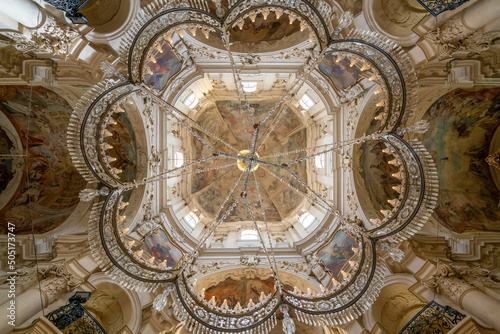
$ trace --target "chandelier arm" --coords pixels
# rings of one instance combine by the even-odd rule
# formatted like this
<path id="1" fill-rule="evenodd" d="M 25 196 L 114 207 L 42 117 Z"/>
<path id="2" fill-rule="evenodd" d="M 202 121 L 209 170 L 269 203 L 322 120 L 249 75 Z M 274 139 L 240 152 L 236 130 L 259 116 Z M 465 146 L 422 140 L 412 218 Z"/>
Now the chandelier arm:
<path id="1" fill-rule="evenodd" d="M 245 117 L 241 108 L 242 98 L 241 100 L 240 90 L 241 90 L 247 110 L 253 124 L 255 124 L 255 120 L 245 91 L 242 84 L 241 78 L 237 69 L 234 59 L 232 51 L 230 49 L 229 35 L 225 28 L 223 31 L 222 39 L 225 47 L 228 53 L 228 57 L 230 61 L 232 69 L 232 74 L 235 87 L 239 103 L 239 110 L 246 134 L 250 136 L 246 122 Z M 247 139 L 247 147 L 249 145 Z"/>
<path id="2" fill-rule="evenodd" d="M 177 108 L 169 103 L 161 99 L 153 94 L 146 88 L 142 86 L 137 85 L 141 90 L 143 92 L 154 99 L 159 105 L 163 107 L 164 111 L 167 115 L 171 115 L 177 119 L 173 114 L 176 113 L 184 118 L 207 136 L 211 137 L 220 142 L 230 149 L 239 154 L 239 151 L 230 144 L 208 130 Z M 182 122 L 179 123 L 189 130 L 189 128 Z"/>
<path id="3" fill-rule="evenodd" d="M 266 218 L 265 211 L 262 199 L 258 185 L 258 182 L 255 170 L 252 171 L 256 185 L 257 192 L 259 200 L 259 205 L 260 205 L 264 223 L 267 234 L 269 244 L 271 251 L 271 255 L 273 260 L 273 264 L 275 268 L 277 280 L 279 284 L 280 294 L 282 293 L 282 288 L 281 281 L 279 278 L 279 274 L 278 267 L 276 262 L 276 258 L 273 245 L 272 244 L 270 233 Z"/>
<path id="4" fill-rule="evenodd" d="M 331 212 L 331 209 L 328 207 L 324 207 L 323 204 L 316 201 L 308 195 L 308 194 L 301 191 L 300 190 L 284 180 L 284 179 L 273 172 L 272 172 L 263 166 L 260 166 L 262 169 L 275 178 L 286 185 L 291 189 L 300 195 L 313 202 L 317 203 L 317 204 L 328 212 Z"/>
<path id="5" fill-rule="evenodd" d="M 243 189 L 241 196 L 244 198 L 246 198 L 247 193 L 247 189 L 250 173 L 251 170 L 253 166 L 253 165 L 252 161 L 249 166 L 248 166 L 246 171 L 245 172 L 245 177 Z"/>
<path id="6" fill-rule="evenodd" d="M 270 158 L 283 156 L 292 154 L 304 152 L 308 150 L 314 150 L 320 148 L 322 148 L 334 145 L 335 144 L 326 144 L 317 146 L 311 147 L 309 147 L 301 149 L 297 149 L 297 150 L 283 152 L 271 155 L 260 157 L 260 159 L 266 159 Z"/>
<path id="7" fill-rule="evenodd" d="M 329 48 L 324 48 L 315 59 L 311 57 L 310 63 L 305 66 L 305 70 L 296 81 L 294 84 L 285 94 L 264 118 L 259 124 L 264 124 L 276 111 L 288 97 L 290 95 L 291 95 L 286 104 L 282 109 L 281 107 L 281 112 L 273 123 L 271 127 L 267 132 L 257 149 L 257 152 L 269 137 L 271 133 L 272 133 L 293 100 L 293 98 L 302 87 L 309 76 L 313 70 L 324 58 L 328 49 Z M 313 54 L 314 48 L 311 51 Z M 295 91 L 292 93 L 290 92 Z"/>
<path id="8" fill-rule="evenodd" d="M 233 187 L 223 202 L 214 218 L 210 224 L 206 229 L 200 241 L 187 258 L 187 264 L 193 258 L 195 253 L 198 251 L 208 238 L 227 217 L 238 204 L 239 203 L 239 199 L 234 202 L 227 211 L 222 217 L 219 221 L 217 221 L 223 209 L 226 205 L 239 183 L 244 173 L 241 173 L 240 176 L 235 183 Z"/>
<path id="9" fill-rule="evenodd" d="M 172 113 L 169 114 L 176 119 L 179 123 L 180 124 L 184 127 L 199 141 L 210 149 L 211 151 L 215 153 L 215 149 L 210 143 L 204 142 L 206 141 L 202 139 L 201 136 L 194 132 L 194 130 L 188 126 L 180 119 Z"/>
<path id="10" fill-rule="evenodd" d="M 325 205 L 330 208 L 330 211 L 339 215 L 340 215 L 340 210 L 336 209 L 330 204 L 325 200 L 310 187 L 287 167 L 282 168 L 285 170 L 296 180 L 304 187 L 308 190 L 320 201 Z"/>
<path id="11" fill-rule="evenodd" d="M 264 165 L 280 168 L 283 166 L 278 164 L 272 163 L 258 159 L 254 159 L 254 161 L 260 165 Z"/>
<path id="12" fill-rule="evenodd" d="M 263 166 L 261 166 L 264 170 L 294 191 L 317 205 L 322 208 L 329 213 L 333 215 L 339 219 L 340 227 L 344 230 L 352 230 L 361 235 L 367 236 L 367 233 L 362 228 L 346 219 L 344 216 L 342 216 L 339 210 L 332 207 L 329 203 L 325 202 L 326 204 L 311 197 L 288 182 L 287 182 L 281 177 L 270 171 Z M 313 191 L 311 190 L 317 197 L 323 199 Z M 279 166 L 280 168 L 285 169 L 287 167 Z M 303 183 L 299 178 L 299 182 Z M 311 189 L 307 185 L 306 188 Z"/>
<path id="13" fill-rule="evenodd" d="M 276 157 L 290 154 L 303 152 L 310 149 L 314 149 L 328 146 L 333 145 L 333 147 L 327 150 L 322 151 L 314 154 L 293 160 L 282 163 L 289 166 L 315 157 L 324 154 L 335 151 L 344 147 L 362 143 L 373 140 L 382 139 L 387 135 L 383 133 L 375 133 L 370 135 L 369 135 L 358 138 L 346 140 L 341 142 L 337 144 L 327 144 L 319 146 L 281 153 L 269 156 L 261 157 L 260 159 L 263 159 L 271 157 Z M 398 135 L 401 135 L 405 133 L 421 133 L 427 129 L 428 125 L 426 122 L 418 122 L 410 126 L 402 128 L 397 131 Z M 258 163 L 264 163 L 259 160 Z"/>
<path id="14" fill-rule="evenodd" d="M 277 267 L 274 266 L 274 262 L 272 261 L 262 236 L 259 228 L 254 214 L 249 202 L 247 198 L 245 198 L 245 203 L 249 212 L 250 216 L 252 220 L 260 242 L 263 248 L 271 268 L 274 274 L 278 288 L 279 294 L 282 295 L 282 289 L 281 284 L 277 271 Z"/>
<path id="15" fill-rule="evenodd" d="M 308 160 L 320 155 L 335 151 L 351 145 L 363 143 L 367 141 L 374 140 L 382 138 L 385 134 L 377 133 L 371 135 L 365 136 L 358 138 L 346 140 L 341 142 L 337 144 L 327 144 L 330 145 L 334 145 L 332 148 L 307 156 L 284 162 L 283 164 L 288 166 L 296 164 L 306 160 Z"/>
<path id="16" fill-rule="evenodd" d="M 230 159 L 236 160 L 240 160 L 243 158 L 240 156 L 232 155 L 227 153 L 219 152 L 215 152 L 214 155 L 219 156 L 220 156 Z"/>
<path id="17" fill-rule="evenodd" d="M 235 200 L 231 205 L 226 211 L 222 218 L 218 220 L 216 224 L 213 224 L 214 225 L 210 227 L 212 228 L 206 232 L 204 237 L 193 250 L 187 260 L 188 263 L 195 257 L 197 252 L 210 236 L 227 217 L 237 206 L 239 203 L 240 199 Z M 228 202 L 226 200 L 222 207 L 221 208 Z M 183 271 L 186 267 L 180 270 Z M 214 219 L 213 223 L 217 221 Z M 221 211 L 223 210 L 219 210 L 219 214 Z M 227 199 L 230 197 L 229 195 Z"/>
<path id="18" fill-rule="evenodd" d="M 247 191 L 248 182 L 251 170 L 252 170 L 256 160 L 255 157 L 255 148 L 260 126 L 256 124 L 255 127 L 252 140 L 251 150 L 250 154 L 252 158 L 247 163 L 246 161 L 245 165 L 248 164 L 244 183 L 244 188 L 242 193 L 242 197 L 246 197 Z"/>
<path id="19" fill-rule="evenodd" d="M 258 136 L 260 129 L 260 125 L 254 123 L 254 130 L 253 134 L 251 148 L 250 150 L 253 156 L 254 154 L 255 156 L 256 150 L 257 152 L 256 147 Z"/>
<path id="20" fill-rule="evenodd" d="M 296 175 L 287 168 L 283 168 L 288 171 L 292 177 L 296 179 L 299 183 L 312 193 L 314 194 L 317 199 L 329 208 L 328 212 L 329 212 L 338 218 L 340 222 L 342 227 L 347 227 L 347 224 L 349 224 L 351 229 L 355 230 L 359 234 L 364 235 L 362 236 L 369 237 L 365 230 L 353 222 L 349 220 L 341 214 L 340 210 L 336 209 L 318 194 L 309 186 L 302 180 Z M 315 203 L 320 204 L 316 200 Z"/>
<path id="21" fill-rule="evenodd" d="M 184 169 L 191 166 L 211 159 L 215 157 L 212 155 L 204 158 L 198 159 L 192 162 L 176 168 L 164 171 L 161 173 L 156 175 L 149 178 L 144 178 L 143 180 L 136 182 L 125 184 L 122 186 L 117 189 L 129 190 L 133 188 L 137 188 L 139 186 L 147 184 L 152 182 L 161 180 L 162 179 L 167 177 L 169 173 Z"/>
<path id="22" fill-rule="evenodd" d="M 166 177 L 166 179 L 168 179 L 178 177 L 185 176 L 193 174 L 197 174 L 209 171 L 226 168 L 239 165 L 237 164 L 239 163 L 230 163 L 232 164 L 227 164 L 225 165 L 207 168 L 199 170 L 191 171 L 192 172 L 187 172 L 180 174 L 169 176 Z"/>

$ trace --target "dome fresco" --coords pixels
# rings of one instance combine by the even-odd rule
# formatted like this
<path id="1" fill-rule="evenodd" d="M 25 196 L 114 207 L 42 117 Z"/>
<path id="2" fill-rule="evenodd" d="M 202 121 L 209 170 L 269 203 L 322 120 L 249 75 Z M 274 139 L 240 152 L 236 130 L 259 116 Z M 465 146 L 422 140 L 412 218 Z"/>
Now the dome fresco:
<path id="1" fill-rule="evenodd" d="M 423 137 L 423 142 L 437 163 L 440 192 L 435 216 L 441 224 L 458 233 L 477 231 L 500 231 L 500 210 L 498 206 L 499 191 L 493 179 L 486 158 L 490 153 L 490 143 L 500 124 L 500 88 L 472 90 L 459 89 L 453 90 L 437 100 L 424 114 L 424 118 L 430 122 L 430 129 Z"/>
<path id="2" fill-rule="evenodd" d="M 165 6 L 159 14 L 151 8 L 130 30 L 122 46 L 122 58 L 127 64 L 128 80 L 107 61 L 100 66 L 111 78 L 95 86 L 80 100 L 70 123 L 73 160 L 88 180 L 105 184 L 100 190 L 85 189 L 86 201 L 102 195 L 91 211 L 89 240 L 96 248 L 93 256 L 117 282 L 142 291 L 164 290 L 154 301 L 154 308 L 160 312 L 174 292 L 174 308 L 188 329 L 199 323 L 202 331 L 244 331 L 256 328 L 266 333 L 275 325 L 278 312 L 283 315 L 283 325 L 295 326 L 287 310 L 293 308 L 297 321 L 306 323 L 319 321 L 344 323 L 375 300 L 382 283 L 384 267 L 377 264 L 377 242 L 401 242 L 418 231 L 426 222 L 435 205 L 431 197 L 436 191 L 436 173 L 432 159 L 420 141 L 411 140 L 404 134 L 426 132 L 427 122 L 408 123 L 416 106 L 416 76 L 407 54 L 398 46 L 387 42 L 380 36 L 357 30 L 337 40 L 338 33 L 354 18 L 349 12 L 341 15 L 337 31 L 319 15 L 329 15 L 331 7 L 317 13 L 308 2 L 295 3 L 288 9 L 273 5 L 240 2 L 221 21 L 208 12 Z M 326 187 L 319 190 L 317 169 L 348 161 L 353 144 L 380 143 L 399 175 L 388 207 L 376 205 L 377 215 L 360 220 L 356 195 L 348 182 L 331 184 L 331 193 L 335 195 L 335 187 L 347 189 L 349 210 L 344 210 L 343 198 L 336 203 Z M 278 18 L 286 12 L 289 26 L 299 22 L 299 30 L 308 32 L 307 59 L 300 62 L 299 72 L 278 81 L 279 70 L 261 74 L 253 68 L 262 64 L 262 57 L 239 53 L 233 27 L 244 29 L 247 20 L 254 22 L 259 14 L 266 20 L 272 11 Z M 379 131 L 353 139 L 317 131 L 316 117 L 334 121 L 321 93 L 310 91 L 306 81 L 313 71 L 334 91 L 346 90 L 364 80 L 378 93 L 377 104 L 385 108 L 379 112 Z M 262 250 L 265 257 L 248 256 L 240 259 L 249 267 L 267 264 L 272 280 L 263 285 L 257 301 L 236 300 L 234 294 L 249 294 L 253 284 L 264 277 L 250 276 L 241 285 L 228 281 L 224 287 L 197 289 L 198 279 L 205 282 L 218 267 L 203 266 L 202 260 L 205 247 L 231 248 L 230 244 Z M 303 240 L 308 240 L 308 233 L 329 220 L 332 227 L 319 238 L 307 261 L 313 265 L 318 282 L 302 290 L 287 280 L 287 273 L 280 273 L 274 249 L 287 233 L 298 233 Z M 132 136 L 118 136 L 112 126 L 121 114 L 140 115 L 148 142 L 148 167 L 141 179 L 124 180 L 125 169 L 112 150 L 123 143 L 106 141 L 108 137 L 133 140 Z M 225 49 L 218 56 L 219 65 L 229 76 L 209 68 L 200 78 L 192 75 L 200 58 L 207 57 L 205 45 L 198 43 L 195 58 L 184 41 L 201 35 L 209 40 L 218 36 Z M 130 204 L 122 197 L 124 192 L 142 186 L 146 188 L 141 215 L 129 217 L 120 212 Z M 296 221 L 308 211 L 314 212 L 311 227 Z M 246 42 L 262 47 L 261 39 L 246 38 Z M 233 297 L 223 297 L 219 292 L 233 289 Z M 283 54 L 268 46 L 268 53 Z M 349 175 L 353 172 L 348 165 L 342 166 Z M 399 258 L 401 252 L 393 251 L 394 258 Z M 168 205 L 158 210 L 159 202 Z M 271 84 L 263 82 L 267 74 Z M 185 244 L 188 232 L 190 244 Z"/>
<path id="3" fill-rule="evenodd" d="M 30 87 L 0 86 L 0 110 L 14 126 L 23 145 L 23 154 L 28 146 L 29 166 L 24 165 L 16 173 L 23 173 L 17 186 L 16 194 L 0 210 L 0 220 L 14 222 L 18 233 L 26 233 L 31 232 L 31 219 L 36 233 L 45 233 L 57 227 L 67 219 L 79 203 L 79 191 L 85 188 L 86 182 L 72 164 L 66 143 L 66 133 L 72 109 L 68 103 L 60 96 L 54 92 L 45 88 L 39 87 L 33 89 L 32 102 L 33 113 L 28 124 L 27 113 L 30 91 Z M 6 178 L 11 175 L 12 169 L 7 169 L 1 176 Z M 9 167 L 9 161 L 4 161 L 5 167 Z M 8 151 L 10 147 L 2 147 L 3 151 Z M 6 229 L 7 225 L 1 224 L 2 228 Z M 2 141 L 3 145 L 10 141 Z M 28 169 L 30 174 L 25 175 Z"/>
<path id="4" fill-rule="evenodd" d="M 263 199 L 262 203 L 265 207 L 265 214 L 268 221 L 279 221 L 291 215 L 301 205 L 303 198 L 263 170 L 256 168 L 255 173 L 256 179 L 250 180 L 247 190 L 247 196 L 255 206 L 260 205 L 258 195 Z M 206 216 L 212 218 L 241 173 L 235 168 L 224 168 L 191 175 L 191 193 L 199 207 Z M 198 114 L 198 122 L 206 128 L 241 151 L 247 147 L 247 143 L 251 138 L 239 121 L 240 116 L 237 103 L 229 101 L 216 101 L 215 105 Z M 259 155 L 263 157 L 285 151 L 291 151 L 306 148 L 306 130 L 300 117 L 296 115 L 294 111 L 289 111 L 286 118 L 278 125 L 272 135 L 259 151 Z M 228 217 L 226 222 L 243 221 L 250 221 L 251 217 L 245 207 L 238 207 Z M 191 142 L 193 148 L 192 159 L 196 160 L 208 155 L 210 151 L 208 147 L 201 145 L 197 139 L 193 138 Z M 255 120 L 258 121 L 265 117 L 266 112 L 272 107 L 274 103 L 252 103 Z M 306 179 L 306 165 L 293 166 L 292 171 L 302 179 Z M 218 144 L 216 140 L 209 138 L 205 138 L 220 150 L 224 149 L 223 145 Z M 264 138 L 269 126 L 264 126 L 258 139 Z M 219 159 L 215 165 L 221 166 L 227 164 L 226 159 Z M 298 186 L 297 181 L 286 175 L 287 180 Z M 285 160 L 278 156 L 277 163 Z M 296 154 L 291 156 L 291 158 L 300 156 Z M 213 164 L 206 163 L 206 167 Z"/>

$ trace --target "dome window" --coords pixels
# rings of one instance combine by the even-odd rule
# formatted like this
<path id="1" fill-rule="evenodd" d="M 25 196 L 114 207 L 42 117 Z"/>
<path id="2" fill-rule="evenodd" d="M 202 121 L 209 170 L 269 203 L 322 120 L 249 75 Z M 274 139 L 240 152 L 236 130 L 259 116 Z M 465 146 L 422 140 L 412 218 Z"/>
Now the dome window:
<path id="1" fill-rule="evenodd" d="M 192 93 L 184 100 L 184 104 L 190 108 L 192 109 L 193 108 L 197 105 L 199 101 L 197 97 L 196 97 L 194 93 Z"/>
<path id="2" fill-rule="evenodd" d="M 309 213 L 305 213 L 300 219 L 301 224 L 303 225 L 304 229 L 306 229 L 312 225 L 316 219 L 313 215 Z"/>
<path id="3" fill-rule="evenodd" d="M 315 156 L 315 166 L 318 168 L 325 168 L 325 155 L 323 152 L 323 154 Z"/>
<path id="4" fill-rule="evenodd" d="M 245 92 L 253 92 L 257 90 L 257 82 L 241 82 L 242 88 Z"/>
<path id="5" fill-rule="evenodd" d="M 195 213 L 191 212 L 189 214 L 184 217 L 184 221 L 192 228 L 194 228 L 198 222 L 199 220 Z"/>
<path id="6" fill-rule="evenodd" d="M 175 152 L 174 159 L 174 164 L 176 168 L 181 167 L 183 165 L 184 161 L 183 153 L 181 152 Z"/>
<path id="7" fill-rule="evenodd" d="M 313 106 L 315 105 L 315 103 L 312 99 L 308 94 L 304 94 L 300 101 L 300 105 L 301 105 L 303 109 L 307 110 Z"/>
<path id="8" fill-rule="evenodd" d="M 253 230 L 243 230 L 241 233 L 241 240 L 245 240 L 250 241 L 258 240 L 258 235 L 257 231 Z"/>

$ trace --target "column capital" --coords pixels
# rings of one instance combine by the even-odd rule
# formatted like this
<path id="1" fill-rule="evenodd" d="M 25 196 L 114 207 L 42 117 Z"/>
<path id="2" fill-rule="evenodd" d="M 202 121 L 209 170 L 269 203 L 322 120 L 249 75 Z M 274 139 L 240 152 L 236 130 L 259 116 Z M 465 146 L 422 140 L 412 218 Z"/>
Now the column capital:
<path id="1" fill-rule="evenodd" d="M 426 287 L 437 292 L 438 293 L 449 298 L 463 308 L 462 303 L 463 297 L 470 291 L 477 288 L 470 284 L 463 278 L 464 270 L 452 264 L 445 264 L 439 261 L 436 266 L 436 273 L 429 279 L 422 282 Z"/>

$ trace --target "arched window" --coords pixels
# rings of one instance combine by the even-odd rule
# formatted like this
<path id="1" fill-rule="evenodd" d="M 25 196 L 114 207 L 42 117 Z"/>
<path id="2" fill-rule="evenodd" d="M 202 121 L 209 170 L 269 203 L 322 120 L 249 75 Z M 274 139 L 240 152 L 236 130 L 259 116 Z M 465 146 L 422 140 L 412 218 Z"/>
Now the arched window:
<path id="1" fill-rule="evenodd" d="M 303 109 L 307 110 L 308 109 L 314 105 L 315 105 L 315 103 L 312 99 L 308 94 L 304 94 L 300 101 L 300 105 L 301 105 Z"/>
<path id="2" fill-rule="evenodd" d="M 184 217 L 185 222 L 191 227 L 194 228 L 198 222 L 199 220 L 199 218 L 192 212 L 189 213 L 189 214 Z"/>
<path id="3" fill-rule="evenodd" d="M 190 108 L 194 108 L 198 103 L 199 101 L 197 97 L 196 97 L 194 93 L 192 93 L 184 100 L 184 104 Z"/>
<path id="4" fill-rule="evenodd" d="M 258 240 L 258 235 L 257 231 L 253 230 L 243 230 L 241 233 L 241 240 Z"/>
<path id="5" fill-rule="evenodd" d="M 315 164 L 317 168 L 325 168 L 325 155 L 323 152 L 323 154 L 315 156 Z"/>
<path id="6" fill-rule="evenodd" d="M 257 82 L 241 82 L 242 88 L 245 92 L 253 92 L 257 90 Z"/>
<path id="7" fill-rule="evenodd" d="M 300 219 L 300 221 L 304 228 L 306 229 L 312 225 L 316 219 L 313 215 L 309 213 L 305 213 Z"/>
<path id="8" fill-rule="evenodd" d="M 182 166 L 184 162 L 183 153 L 181 152 L 175 152 L 174 159 L 174 164 L 176 168 L 180 167 Z"/>

